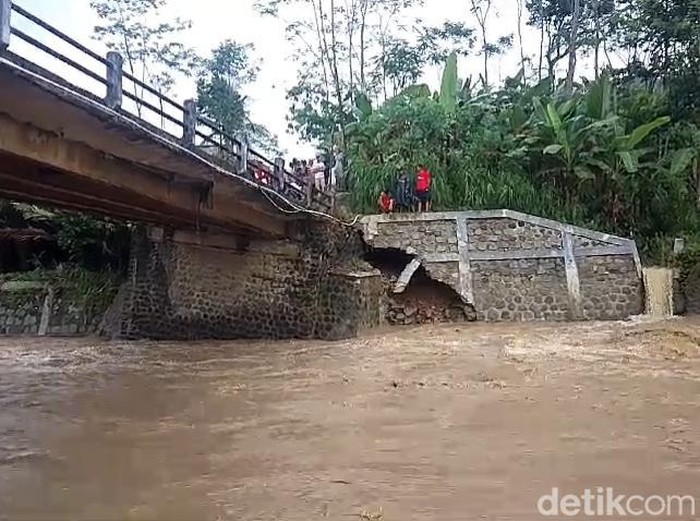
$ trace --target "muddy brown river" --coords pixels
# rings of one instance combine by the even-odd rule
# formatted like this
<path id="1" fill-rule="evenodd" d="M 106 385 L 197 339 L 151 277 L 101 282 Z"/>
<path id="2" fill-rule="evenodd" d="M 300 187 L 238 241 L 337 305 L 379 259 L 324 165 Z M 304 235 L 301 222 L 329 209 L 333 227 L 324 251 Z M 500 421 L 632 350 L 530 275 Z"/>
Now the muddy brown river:
<path id="1" fill-rule="evenodd" d="M 551 325 L 473 325 L 392 329 L 342 343 L 295 342 L 110 343 L 99 340 L 0 338 L 0 518 L 11 520 L 420 520 L 543 520 L 537 500 L 557 487 L 563 495 L 606 486 L 626 495 L 691 495 L 699 500 L 696 514 L 639 519 L 700 519 L 700 320 L 669 321 Z"/>

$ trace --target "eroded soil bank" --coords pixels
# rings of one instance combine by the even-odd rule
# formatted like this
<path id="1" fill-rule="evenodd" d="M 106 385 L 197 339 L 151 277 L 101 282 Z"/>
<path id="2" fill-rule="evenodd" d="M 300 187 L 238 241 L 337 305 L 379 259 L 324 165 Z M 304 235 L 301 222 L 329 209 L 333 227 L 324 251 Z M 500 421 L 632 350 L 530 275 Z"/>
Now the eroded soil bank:
<path id="1" fill-rule="evenodd" d="M 649 323 L 619 322 L 575 324 L 474 324 L 393 329 L 345 342 L 291 342 L 109 343 L 93 340 L 0 338 L 0 519 L 266 520 L 357 519 L 413 520 L 538 519 L 537 499 L 555 487 L 573 493 L 604 485 L 626 494 L 700 494 L 700 319 Z"/>

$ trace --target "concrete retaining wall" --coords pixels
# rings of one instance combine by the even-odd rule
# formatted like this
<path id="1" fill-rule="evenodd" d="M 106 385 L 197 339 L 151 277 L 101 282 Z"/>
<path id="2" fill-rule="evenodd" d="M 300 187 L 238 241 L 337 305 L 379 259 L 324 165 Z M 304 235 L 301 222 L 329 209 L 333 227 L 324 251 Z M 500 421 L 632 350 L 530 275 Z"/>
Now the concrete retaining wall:
<path id="1" fill-rule="evenodd" d="M 366 242 L 375 248 L 397 249 L 416 257 L 431 277 L 452 287 L 465 302 L 474 305 L 479 320 L 543 320 L 620 319 L 643 312 L 641 264 L 634 241 L 508 210 L 487 211 L 376 215 L 365 217 L 362 222 Z M 415 270 L 415 263 L 406 270 Z"/>

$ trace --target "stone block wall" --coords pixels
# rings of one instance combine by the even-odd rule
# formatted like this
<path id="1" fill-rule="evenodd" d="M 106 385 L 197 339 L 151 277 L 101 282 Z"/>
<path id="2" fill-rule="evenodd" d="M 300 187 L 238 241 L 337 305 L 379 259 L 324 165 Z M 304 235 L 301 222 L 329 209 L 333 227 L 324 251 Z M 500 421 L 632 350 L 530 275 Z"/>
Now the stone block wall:
<path id="1" fill-rule="evenodd" d="M 13 335 L 38 335 L 44 304 L 47 293 L 46 288 L 40 284 L 17 286 L 6 283 L 0 286 L 0 334 Z"/>
<path id="2" fill-rule="evenodd" d="M 468 247 L 469 251 L 515 251 L 530 250 L 546 248 L 556 250 L 562 250 L 562 234 L 560 230 L 542 227 L 526 221 L 513 219 L 490 219 L 476 219 L 467 221 L 467 228 L 469 240 Z"/>
<path id="3" fill-rule="evenodd" d="M 637 275 L 637 269 L 633 259 L 628 256 L 593 256 L 589 257 L 579 257 L 579 272 L 583 319 L 614 319 L 641 313 L 644 306 L 642 280 Z"/>
<path id="4" fill-rule="evenodd" d="M 299 241 L 252 241 L 247 244 L 226 236 L 200 235 L 179 232 L 168 235 L 159 230 L 143 231 L 134 238 L 131 268 L 127 282 L 115 304 L 104 330 L 112 336 L 131 338 L 145 337 L 159 339 L 232 338 L 341 338 L 354 335 L 363 328 L 380 324 L 379 294 L 372 286 L 379 283 L 378 274 L 357 273 L 346 261 L 359 258 L 364 246 L 357 231 L 323 223 L 309 223 Z"/>
<path id="5" fill-rule="evenodd" d="M 0 335 L 59 336 L 78 336 L 94 333 L 114 294 L 114 287 L 105 286 L 98 292 L 85 295 L 84 290 L 72 286 L 70 280 L 65 280 L 59 273 L 48 276 L 46 280 L 33 281 L 21 280 L 11 280 L 13 275 L 0 276 Z M 20 277 L 24 274 L 16 274 Z"/>
<path id="6" fill-rule="evenodd" d="M 673 293 L 674 313 L 696 315 L 700 314 L 700 252 L 691 249 L 681 253 L 675 260 L 675 271 Z"/>
<path id="7" fill-rule="evenodd" d="M 416 222 L 412 221 L 399 221 L 395 222 L 387 222 L 383 225 L 382 234 L 377 236 L 373 246 L 377 248 L 391 248 L 400 249 L 409 253 L 420 252 L 424 254 L 456 254 L 458 250 L 456 227 L 453 221 Z"/>
<path id="8" fill-rule="evenodd" d="M 548 320 L 621 319 L 643 312 L 643 287 L 640 262 L 635 243 L 630 240 L 508 210 L 381 215 L 364 217 L 363 224 L 365 240 L 371 247 L 398 249 L 415 257 L 432 278 L 449 286 L 467 303 L 473 305 L 480 320 Z M 407 266 L 403 280 L 411 275 Z M 444 245 L 438 252 L 435 245 Z"/>
<path id="9" fill-rule="evenodd" d="M 477 316 L 479 320 L 495 321 L 500 320 L 550 320 L 555 321 L 568 319 L 570 314 L 566 274 L 563 260 L 555 258 L 521 259 L 486 261 L 476 261 L 472 264 L 474 296 L 480 301 L 477 307 Z"/>

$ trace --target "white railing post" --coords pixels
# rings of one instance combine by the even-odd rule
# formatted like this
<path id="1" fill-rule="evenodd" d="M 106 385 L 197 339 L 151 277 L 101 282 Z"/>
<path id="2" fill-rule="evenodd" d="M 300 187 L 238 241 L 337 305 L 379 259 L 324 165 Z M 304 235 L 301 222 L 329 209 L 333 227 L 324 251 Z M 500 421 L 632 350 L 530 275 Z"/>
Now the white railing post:
<path id="1" fill-rule="evenodd" d="M 197 117 L 197 111 L 196 102 L 191 99 L 184 102 L 183 138 L 183 143 L 187 146 L 194 146 L 195 142 Z"/>
<path id="2" fill-rule="evenodd" d="M 11 20 L 12 0 L 0 0 L 0 52 L 4 52 L 9 47 L 11 34 Z"/>
<path id="3" fill-rule="evenodd" d="M 111 51 L 107 53 L 107 94 L 105 100 L 107 106 L 111 109 L 117 109 L 122 106 L 123 96 L 123 77 L 122 73 L 123 61 L 123 57 L 117 52 Z"/>

